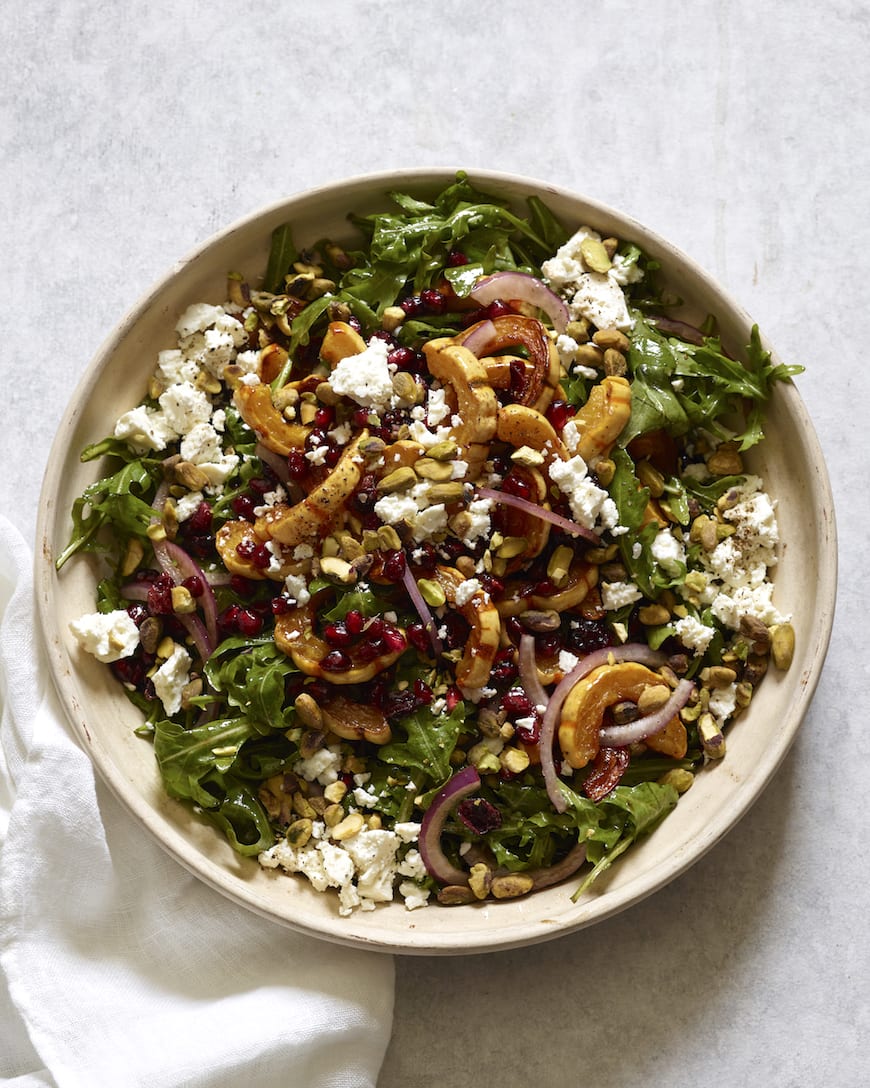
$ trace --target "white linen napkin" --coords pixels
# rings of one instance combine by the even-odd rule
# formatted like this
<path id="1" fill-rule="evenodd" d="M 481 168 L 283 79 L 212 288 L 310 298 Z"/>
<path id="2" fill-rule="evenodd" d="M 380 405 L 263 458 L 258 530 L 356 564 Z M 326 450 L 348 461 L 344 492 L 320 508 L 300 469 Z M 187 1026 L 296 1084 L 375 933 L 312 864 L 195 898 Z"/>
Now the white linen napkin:
<path id="1" fill-rule="evenodd" d="M 157 846 L 95 776 L 89 759 L 73 739 L 47 673 L 34 618 L 30 549 L 12 525 L 0 516 L 0 693 L 4 705 L 0 733 L 0 1083 L 24 1087 L 93 1088 L 98 1085 L 158 1088 L 272 1088 L 277 1085 L 316 1088 L 363 1088 L 375 1085 L 392 1026 L 393 964 L 390 956 L 344 948 L 304 936 L 248 912 L 199 882 Z"/>

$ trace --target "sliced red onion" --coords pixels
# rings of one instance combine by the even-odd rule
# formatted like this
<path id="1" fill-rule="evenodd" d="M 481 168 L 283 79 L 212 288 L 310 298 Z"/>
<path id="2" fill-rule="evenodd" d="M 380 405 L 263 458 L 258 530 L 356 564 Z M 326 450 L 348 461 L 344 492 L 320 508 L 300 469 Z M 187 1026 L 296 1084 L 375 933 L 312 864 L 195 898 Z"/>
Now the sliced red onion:
<path id="1" fill-rule="evenodd" d="M 468 885 L 468 873 L 455 867 L 444 854 L 441 844 L 441 835 L 445 821 L 456 804 L 479 788 L 481 779 L 475 767 L 467 766 L 453 776 L 438 793 L 423 817 L 419 836 L 418 847 L 427 872 L 442 885 Z"/>
<path id="2" fill-rule="evenodd" d="M 163 570 L 179 584 L 189 577 L 196 577 L 202 585 L 203 592 L 198 601 L 202 610 L 205 626 L 212 649 L 216 646 L 218 641 L 217 624 L 217 605 L 212 587 L 205 573 L 187 551 L 175 543 L 168 540 L 154 543 L 154 554 Z"/>
<path id="3" fill-rule="evenodd" d="M 531 634 L 524 633 L 520 639 L 518 658 L 519 677 L 525 693 L 536 707 L 546 707 L 549 700 L 549 697 L 539 679 L 535 651 L 535 640 Z"/>
<path id="4" fill-rule="evenodd" d="M 528 875 L 532 877 L 534 882 L 532 890 L 536 891 L 556 884 L 574 874 L 584 863 L 586 859 L 587 848 L 586 843 L 578 843 L 561 861 L 551 866 L 529 871 Z"/>
<path id="5" fill-rule="evenodd" d="M 257 443 L 255 447 L 255 453 L 257 457 L 271 468 L 277 477 L 283 484 L 287 484 L 290 479 L 288 463 L 287 458 L 280 455 L 268 449 L 261 443 Z"/>
<path id="6" fill-rule="evenodd" d="M 675 336 L 680 339 L 698 346 L 703 346 L 704 336 L 702 332 L 694 326 L 678 320 L 658 315 L 650 318 L 653 325 L 662 332 Z"/>
<path id="7" fill-rule="evenodd" d="M 558 333 L 563 333 L 571 317 L 563 300 L 540 280 L 529 274 L 517 271 L 502 271 L 483 278 L 476 283 L 470 292 L 470 296 L 482 305 L 486 305 L 498 299 L 523 301 L 545 312 Z"/>
<path id="8" fill-rule="evenodd" d="M 213 651 L 216 641 L 212 640 L 204 623 L 195 614 L 186 614 L 174 613 L 174 618 L 185 627 L 203 661 L 206 661 Z M 120 592 L 125 600 L 145 602 L 148 598 L 149 584 L 144 582 L 133 582 L 123 585 Z"/>
<path id="9" fill-rule="evenodd" d="M 618 647 L 606 647 L 588 654 L 562 679 L 551 694 L 543 717 L 539 745 L 541 767 L 548 795 L 555 810 L 561 814 L 567 810 L 567 802 L 560 788 L 560 782 L 553 755 L 553 745 L 562 707 L 572 688 L 584 677 L 601 665 L 632 660 L 656 669 L 666 661 L 664 652 L 652 650 L 648 645 L 640 643 L 628 643 Z"/>
<path id="10" fill-rule="evenodd" d="M 416 580 L 408 564 L 406 562 L 402 580 L 405 588 L 424 625 L 436 658 L 441 655 L 443 649 L 441 641 L 438 637 L 435 620 L 417 585 Z"/>
<path id="11" fill-rule="evenodd" d="M 687 703 L 695 687 L 692 681 L 683 679 L 678 684 L 668 701 L 658 710 L 653 713 L 627 724 L 602 728 L 599 733 L 601 744 L 610 747 L 624 747 L 644 740 L 662 731 L 670 721 Z"/>
<path id="12" fill-rule="evenodd" d="M 535 503 L 515 495 L 483 487 L 479 487 L 475 490 L 480 497 L 487 498 L 504 505 L 512 506 L 540 519 L 549 522 L 567 532 L 581 537 L 593 543 L 600 544 L 600 537 L 593 531 L 573 521 L 546 509 Z"/>
<path id="13" fill-rule="evenodd" d="M 496 327 L 491 320 L 483 320 L 472 331 L 463 338 L 462 345 L 478 357 L 481 351 L 485 351 L 489 343 L 495 339 L 497 335 Z"/>

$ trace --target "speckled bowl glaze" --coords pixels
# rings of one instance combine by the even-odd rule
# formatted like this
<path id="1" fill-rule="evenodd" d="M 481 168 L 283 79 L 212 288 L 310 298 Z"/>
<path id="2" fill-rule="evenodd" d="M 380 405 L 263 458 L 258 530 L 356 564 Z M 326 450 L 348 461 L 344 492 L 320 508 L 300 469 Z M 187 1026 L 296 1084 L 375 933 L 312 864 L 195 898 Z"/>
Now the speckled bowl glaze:
<path id="1" fill-rule="evenodd" d="M 151 745 L 133 734 L 140 717 L 106 667 L 75 647 L 68 622 L 93 609 L 96 572 L 88 559 L 78 558 L 56 573 L 53 561 L 68 541 L 71 503 L 99 473 L 99 465 L 80 463 L 81 448 L 108 433 L 117 418 L 142 399 L 158 350 L 172 346 L 176 318 L 191 302 L 224 300 L 227 270 L 242 270 L 254 281 L 264 269 L 272 229 L 290 220 L 300 247 L 328 235 L 340 241 L 349 235 L 347 212 L 366 213 L 386 206 L 389 189 L 432 195 L 452 179 L 454 170 L 412 170 L 359 177 L 303 193 L 257 212 L 224 230 L 174 266 L 113 330 L 80 381 L 54 442 L 41 500 L 36 567 L 39 615 L 58 692 L 79 741 L 114 794 L 180 864 L 239 905 L 313 936 L 357 947 L 405 954 L 461 954 L 511 948 L 548 940 L 591 925 L 635 904 L 681 874 L 720 840 L 748 810 L 772 778 L 794 739 L 814 692 L 826 653 L 834 610 L 836 578 L 836 535 L 831 491 L 819 444 L 798 392 L 791 384 L 777 387 L 770 406 L 765 441 L 750 460 L 777 501 L 782 545 L 775 576 L 777 606 L 792 616 L 797 635 L 797 652 L 788 673 L 771 670 L 750 708 L 729 732 L 727 758 L 699 774 L 693 787 L 655 833 L 638 844 L 576 904 L 571 902 L 574 880 L 524 899 L 450 908 L 434 905 L 410 912 L 399 902 L 341 918 L 336 895 L 316 893 L 304 878 L 275 873 L 237 855 L 217 831 L 163 792 Z M 611 209 L 560 188 L 523 177 L 471 171 L 471 182 L 524 208 L 524 197 L 538 193 L 568 227 L 589 225 L 605 234 L 635 241 L 661 262 L 672 285 L 685 301 L 684 316 L 689 320 L 717 314 L 724 344 L 737 354 L 748 341 L 752 320 L 701 268 L 648 228 Z"/>

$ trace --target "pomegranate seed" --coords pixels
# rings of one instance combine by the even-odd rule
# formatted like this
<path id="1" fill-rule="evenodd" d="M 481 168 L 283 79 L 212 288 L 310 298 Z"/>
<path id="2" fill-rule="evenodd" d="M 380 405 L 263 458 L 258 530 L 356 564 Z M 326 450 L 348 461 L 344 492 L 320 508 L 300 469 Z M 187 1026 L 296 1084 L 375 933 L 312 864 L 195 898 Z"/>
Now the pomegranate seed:
<path id="1" fill-rule="evenodd" d="M 365 633 L 368 638 L 375 640 L 381 639 L 387 626 L 385 621 L 380 617 L 373 617 L 365 629 Z"/>
<path id="2" fill-rule="evenodd" d="M 253 611 L 246 609 L 240 609 L 236 621 L 237 627 L 240 633 L 248 637 L 253 637 L 261 633 L 263 626 L 263 621 L 261 617 Z"/>
<path id="3" fill-rule="evenodd" d="M 499 317 L 515 314 L 515 312 L 512 306 L 507 302 L 500 299 L 496 299 L 485 308 L 485 315 L 490 321 Z"/>
<path id="4" fill-rule="evenodd" d="M 419 296 L 409 296 L 399 302 L 399 305 L 408 317 L 415 316 L 421 312 L 423 308 L 422 298 Z"/>
<path id="5" fill-rule="evenodd" d="M 254 512 L 255 507 L 255 503 L 251 496 L 243 494 L 235 497 L 231 502 L 231 508 L 237 517 L 250 521 L 254 520 L 256 516 Z"/>
<path id="6" fill-rule="evenodd" d="M 517 617 L 509 617 L 505 624 L 505 630 L 512 643 L 518 644 L 521 638 L 524 633 L 524 629 Z"/>
<path id="7" fill-rule="evenodd" d="M 537 650 L 544 656 L 554 656 L 559 652 L 562 647 L 562 640 L 559 634 L 554 632 L 540 636 L 536 641 Z"/>
<path id="8" fill-rule="evenodd" d="M 448 256 L 447 263 L 448 267 L 458 267 L 466 265 L 469 263 L 469 259 L 465 254 L 458 250 L 452 250 Z"/>
<path id="9" fill-rule="evenodd" d="M 218 624 L 220 629 L 225 633 L 231 633 L 237 630 L 237 622 L 241 609 L 237 604 L 231 604 L 218 616 Z"/>
<path id="10" fill-rule="evenodd" d="M 340 650 L 335 649 L 325 655 L 320 664 L 323 670 L 329 672 L 340 672 L 348 670 L 351 666 L 351 659 L 347 654 Z"/>
<path id="11" fill-rule="evenodd" d="M 515 473 L 509 473 L 502 482 L 502 490 L 505 492 L 530 501 L 532 497 L 532 491 L 530 483 Z"/>
<path id="12" fill-rule="evenodd" d="M 448 713 L 453 711 L 462 699 L 462 694 L 458 687 L 453 685 L 447 689 L 445 696 L 445 702 Z"/>
<path id="13" fill-rule="evenodd" d="M 323 406 L 316 411 L 314 419 L 314 423 L 315 427 L 327 430 L 332 427 L 335 421 L 335 409 L 331 406 Z"/>
<path id="14" fill-rule="evenodd" d="M 171 593 L 171 585 L 167 585 L 160 582 L 157 582 L 149 587 L 147 598 L 148 607 L 152 614 L 157 615 L 169 615 L 173 612 Z"/>
<path id="15" fill-rule="evenodd" d="M 407 645 L 407 640 L 400 630 L 388 624 L 383 636 L 383 640 L 386 648 L 389 652 L 394 653 L 403 651 Z"/>
<path id="16" fill-rule="evenodd" d="M 342 449 L 337 446 L 331 446 L 328 450 L 325 456 L 325 464 L 329 467 L 334 467 L 340 459 L 342 455 Z"/>
<path id="17" fill-rule="evenodd" d="M 425 542 L 417 549 L 415 549 L 413 557 L 415 563 L 425 571 L 430 572 L 434 571 L 438 561 L 437 549 L 430 542 Z"/>
<path id="18" fill-rule="evenodd" d="M 265 478 L 259 477 L 250 480 L 248 485 L 257 495 L 261 497 L 269 491 L 274 489 L 274 483 Z"/>
<path id="19" fill-rule="evenodd" d="M 405 369 L 416 361 L 416 354 L 411 348 L 405 347 L 399 347 L 388 354 L 387 359 L 388 365 L 393 365 L 400 369 Z"/>
<path id="20" fill-rule="evenodd" d="M 441 292 L 435 289 L 427 289 L 421 292 L 420 299 L 424 307 L 429 311 L 436 314 L 440 314 L 444 311 L 446 304 L 445 298 Z"/>
<path id="21" fill-rule="evenodd" d="M 387 552 L 383 564 L 383 576 L 392 582 L 397 582 L 401 581 L 405 573 L 406 567 L 406 558 L 403 551 L 395 550 Z"/>
<path id="22" fill-rule="evenodd" d="M 141 626 L 142 622 L 149 616 L 148 608 L 143 603 L 135 602 L 129 605 L 126 610 L 128 614 L 133 620 L 137 626 Z"/>
<path id="23" fill-rule="evenodd" d="M 195 598 L 202 596 L 205 591 L 205 587 L 201 578 L 195 574 L 183 580 L 182 586 L 187 589 L 191 596 Z"/>
<path id="24" fill-rule="evenodd" d="M 271 554 L 265 544 L 249 540 L 245 540 L 236 546 L 236 553 L 242 558 L 248 560 L 258 569 L 265 569 L 270 565 L 271 559 Z"/>
<path id="25" fill-rule="evenodd" d="M 360 610 L 349 610 L 345 617 L 345 624 L 350 634 L 355 636 L 361 634 L 365 625 L 365 618 Z"/>
<path id="26" fill-rule="evenodd" d="M 501 708 L 509 715 L 527 716 L 532 712 L 533 708 L 531 701 L 525 693 L 518 689 L 511 689 L 503 695 L 500 701 Z"/>
<path id="27" fill-rule="evenodd" d="M 291 605 L 289 598 L 283 595 L 278 595 L 272 599 L 270 607 L 273 615 L 278 616 L 286 614 L 290 611 Z"/>
<path id="28" fill-rule="evenodd" d="M 354 426 L 358 429 L 362 429 L 369 426 L 369 416 L 372 414 L 370 409 L 360 408 L 355 410 L 352 417 Z"/>
<path id="29" fill-rule="evenodd" d="M 415 679 L 413 686 L 413 691 L 419 702 L 425 705 L 429 705 L 432 702 L 433 694 L 431 687 L 420 679 Z"/>
<path id="30" fill-rule="evenodd" d="M 304 455 L 300 450 L 293 449 L 288 453 L 287 458 L 288 475 L 291 479 L 298 480 L 303 478 L 306 474 L 309 468 L 309 464 Z"/>
<path id="31" fill-rule="evenodd" d="M 344 622 L 339 621 L 334 623 L 327 624 L 324 629 L 323 635 L 324 639 L 330 647 L 337 648 L 345 647 L 351 643 L 351 634 L 347 626 Z"/>
<path id="32" fill-rule="evenodd" d="M 365 638 L 357 644 L 353 651 L 355 661 L 359 664 L 366 664 L 371 662 L 380 656 L 383 650 L 381 640 L 370 640 Z"/>
<path id="33" fill-rule="evenodd" d="M 496 576 L 486 573 L 481 573 L 478 577 L 482 587 L 493 599 L 503 594 L 505 587 L 504 582 Z"/>
<path id="34" fill-rule="evenodd" d="M 553 401 L 547 410 L 546 417 L 557 432 L 561 431 L 569 420 L 576 414 L 576 409 L 563 400 L 557 400 Z"/>

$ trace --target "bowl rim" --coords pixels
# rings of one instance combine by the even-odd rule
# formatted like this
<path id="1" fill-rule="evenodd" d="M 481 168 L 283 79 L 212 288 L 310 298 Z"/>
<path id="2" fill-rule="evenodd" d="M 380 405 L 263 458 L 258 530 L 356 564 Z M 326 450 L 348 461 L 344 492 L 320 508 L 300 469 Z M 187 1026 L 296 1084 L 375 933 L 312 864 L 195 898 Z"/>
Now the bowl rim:
<path id="1" fill-rule="evenodd" d="M 101 342 L 75 386 L 52 442 L 39 500 L 34 571 L 38 624 L 51 668 L 52 679 L 78 742 L 86 749 L 101 778 L 115 796 L 177 862 L 220 894 L 260 915 L 300 932 L 336 943 L 391 953 L 450 955 L 502 950 L 554 939 L 609 918 L 665 886 L 697 862 L 742 819 L 773 778 L 792 745 L 816 689 L 831 636 L 837 588 L 837 536 L 832 490 L 819 441 L 800 394 L 792 383 L 779 385 L 778 393 L 797 422 L 816 470 L 815 486 L 826 513 L 819 540 L 818 589 L 820 607 L 813 626 L 812 664 L 802 677 L 799 705 L 787 709 L 785 726 L 765 761 L 734 795 L 726 813 L 715 814 L 703 835 L 686 850 L 596 901 L 597 910 L 576 910 L 573 919 L 546 927 L 525 920 L 507 930 L 496 927 L 485 937 L 432 934 L 404 928 L 396 941 L 359 931 L 342 916 L 316 926 L 263 907 L 259 898 L 242 880 L 231 880 L 219 864 L 192 849 L 180 829 L 168 834 L 146 800 L 125 790 L 125 777 L 89 730 L 85 711 L 64 679 L 71 666 L 51 604 L 56 582 L 52 542 L 57 517 L 69 514 L 55 508 L 57 477 L 83 400 L 110 361 L 119 344 L 182 270 L 229 237 L 283 211 L 290 218 L 294 207 L 343 190 L 362 190 L 383 195 L 393 189 L 441 188 L 457 175 L 456 167 L 409 168 L 360 174 L 321 184 L 257 208 L 198 243 L 174 263 L 125 312 Z M 716 296 L 747 329 L 754 324 L 742 305 L 692 258 L 656 232 L 620 210 L 568 188 L 518 174 L 469 168 L 462 170 L 477 188 L 498 188 L 552 196 L 583 205 L 590 217 L 616 221 L 649 251 L 675 256 L 685 274 Z M 775 353 L 762 334 L 762 346 Z"/>

